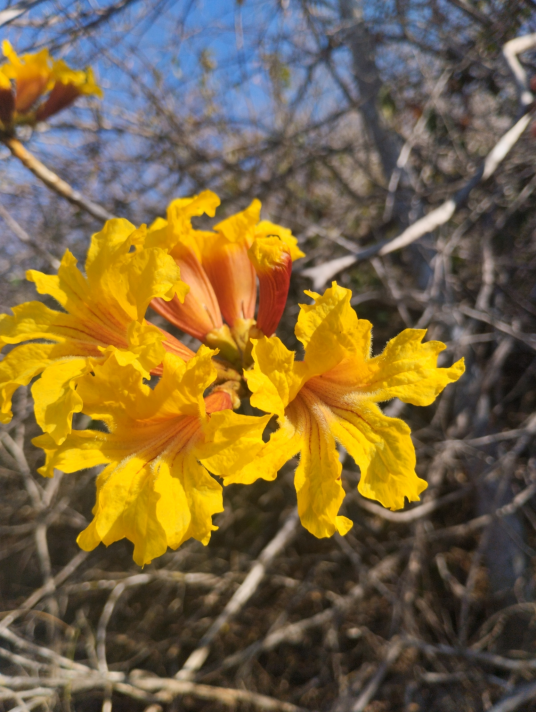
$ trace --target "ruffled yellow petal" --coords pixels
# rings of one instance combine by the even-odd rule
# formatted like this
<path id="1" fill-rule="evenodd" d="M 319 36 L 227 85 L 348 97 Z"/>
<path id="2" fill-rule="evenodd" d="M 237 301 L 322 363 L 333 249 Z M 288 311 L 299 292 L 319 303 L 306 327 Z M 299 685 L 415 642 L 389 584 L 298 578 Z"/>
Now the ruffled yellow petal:
<path id="1" fill-rule="evenodd" d="M 44 465 L 36 470 L 44 477 L 53 477 L 54 469 L 58 469 L 65 473 L 72 473 L 82 469 L 90 468 L 98 465 L 110 462 L 110 458 L 102 451 L 109 438 L 109 434 L 98 431 L 86 430 L 72 432 L 62 444 L 58 445 L 49 433 L 45 433 L 33 439 L 32 444 L 44 450 L 46 458 Z M 126 456 L 124 450 L 122 455 Z"/>
<path id="2" fill-rule="evenodd" d="M 158 414 L 177 413 L 205 418 L 205 406 L 203 398 L 204 391 L 216 380 L 217 373 L 211 357 L 216 353 L 202 344 L 195 357 L 186 363 L 171 354 L 165 355 L 163 376 L 154 390 L 154 405 L 158 410 Z"/>
<path id="3" fill-rule="evenodd" d="M 54 344 L 28 344 L 13 349 L 0 363 L 0 422 L 9 423 L 13 415 L 11 410 L 12 396 L 19 387 L 28 385 L 32 379 L 42 371 L 49 362 L 49 357 L 54 348 Z"/>
<path id="4" fill-rule="evenodd" d="M 27 385 L 35 377 L 54 365 L 54 373 L 58 376 L 60 383 L 63 383 L 63 373 L 69 373 L 75 362 L 79 363 L 86 362 L 86 354 L 84 348 L 80 348 L 77 353 L 70 344 L 39 344 L 31 343 L 16 347 L 0 361 L 0 422 L 9 422 L 12 416 L 11 409 L 11 402 L 12 396 L 19 386 Z M 43 393 L 40 407 L 46 408 L 49 402 L 47 396 Z M 39 418 L 38 422 L 43 428 L 45 419 Z M 42 385 L 38 389 L 38 393 L 44 389 L 48 390 Z M 68 412 L 64 415 L 70 420 Z M 47 377 L 46 381 L 51 385 Z M 64 427 L 63 423 L 60 428 Z"/>
<path id="5" fill-rule="evenodd" d="M 35 283 L 37 291 L 41 294 L 46 294 L 51 296 L 68 312 L 72 315 L 84 319 L 87 315 L 87 310 L 84 305 L 89 301 L 89 285 L 80 271 L 77 267 L 77 261 L 70 251 L 66 250 L 61 262 L 57 275 L 47 275 L 35 270 L 29 270 L 26 274 L 27 279 Z"/>
<path id="6" fill-rule="evenodd" d="M 420 406 L 430 405 L 441 391 L 450 383 L 458 380 L 465 371 L 464 360 L 461 359 L 448 368 L 437 368 L 437 355 L 447 347 L 441 342 L 433 341 L 421 343 L 427 330 L 406 329 L 390 341 L 381 355 L 367 361 L 367 376 L 363 379 L 362 388 L 372 392 L 372 401 L 379 402 L 396 397 L 405 402 Z"/>
<path id="7" fill-rule="evenodd" d="M 160 458 L 156 464 L 148 461 L 149 452 L 143 458 L 140 454 L 123 462 L 118 467 L 109 466 L 98 478 L 97 502 L 92 523 L 77 539 L 82 549 L 91 550 L 102 541 L 106 546 L 123 538 L 129 539 L 134 545 L 133 560 L 142 567 L 164 553 L 168 546 L 175 549 L 188 538 L 193 537 L 206 544 L 214 527 L 211 518 L 213 514 L 223 510 L 221 487 L 192 456 L 176 456 L 169 460 Z"/>
<path id="8" fill-rule="evenodd" d="M 212 531 L 218 528 L 212 524 L 212 516 L 217 513 L 223 511 L 223 501 L 221 485 L 215 481 L 201 465 L 197 463 L 193 456 L 188 455 L 183 458 L 176 458 L 173 469 L 173 477 L 180 480 L 184 489 L 190 514 L 190 523 L 185 532 L 177 531 L 173 540 L 169 541 L 169 546 L 175 549 L 189 538 L 194 538 L 206 545 L 209 541 Z M 177 519 L 174 511 L 168 519 L 170 524 Z"/>
<path id="9" fill-rule="evenodd" d="M 69 314 L 65 314 L 52 313 L 41 307 L 36 319 L 48 321 L 45 338 L 61 337 L 93 342 L 103 346 L 129 347 L 127 330 L 133 320 L 142 320 L 149 302 L 155 297 L 171 299 L 177 292 L 183 299 L 188 287 L 179 280 L 180 271 L 172 258 L 160 249 L 143 249 L 144 229 L 135 230 L 133 225 L 126 220 L 114 219 L 106 223 L 102 231 L 93 236 L 86 263 L 87 279 L 79 270 L 74 256 L 66 250 L 57 275 L 46 275 L 32 270 L 27 273 L 28 279 L 35 282 L 38 292 L 54 297 Z M 24 317 L 28 319 L 33 314 L 24 312 Z M 26 338 L 38 338 L 34 335 Z M 30 331 L 29 326 L 24 329 Z"/>
<path id="10" fill-rule="evenodd" d="M 152 403 L 153 393 L 148 385 L 144 383 L 142 374 L 135 364 L 129 364 L 122 361 L 121 355 L 114 350 L 109 353 L 107 359 L 100 363 L 92 362 L 92 372 L 78 382 L 78 392 L 84 403 L 83 412 L 91 416 L 96 420 L 102 420 L 111 428 L 128 430 L 136 419 L 149 419 L 154 412 L 155 408 Z M 124 447 L 135 449 L 136 445 L 135 440 L 140 434 L 132 435 Z"/>
<path id="11" fill-rule="evenodd" d="M 248 251 L 249 257 L 255 268 L 257 274 L 271 271 L 277 266 L 283 264 L 290 253 L 288 248 L 282 240 L 277 236 L 269 235 L 265 237 L 256 237 Z"/>
<path id="12" fill-rule="evenodd" d="M 203 439 L 196 445 L 195 454 L 209 471 L 224 478 L 231 477 L 239 477 L 242 470 L 253 462 L 258 454 L 265 445 L 262 438 L 262 434 L 270 419 L 270 415 L 259 417 L 239 415 L 229 409 L 209 414 L 207 422 L 203 426 Z"/>
<path id="13" fill-rule="evenodd" d="M 167 212 L 168 223 L 175 240 L 175 244 L 179 241 L 185 246 L 192 250 L 200 261 L 202 255 L 204 239 L 212 234 L 205 231 L 193 230 L 191 223 L 191 218 L 205 214 L 214 218 L 217 207 L 222 203 L 216 194 L 207 190 L 193 197 L 176 199 L 169 206 Z"/>
<path id="14" fill-rule="evenodd" d="M 12 308 L 13 316 L 0 315 L 0 348 L 7 344 L 14 344 L 33 339 L 45 339 L 58 342 L 64 342 L 68 340 L 75 342 L 95 343 L 95 352 L 100 342 L 91 332 L 85 323 L 71 315 L 50 309 L 41 302 L 28 302 Z"/>
<path id="15" fill-rule="evenodd" d="M 255 238 L 277 237 L 285 244 L 289 251 L 292 261 L 294 261 L 306 255 L 298 247 L 298 241 L 292 234 L 291 230 L 282 226 L 266 221 L 261 221 L 255 228 Z"/>
<path id="16" fill-rule="evenodd" d="M 122 366 L 128 362 L 140 367 L 144 376 L 148 378 L 152 369 L 162 363 L 166 353 L 163 343 L 165 337 L 161 330 L 147 322 L 141 324 L 134 320 L 127 328 L 127 334 L 128 350 L 122 352 L 129 357 L 123 361 Z"/>
<path id="17" fill-rule="evenodd" d="M 77 380 L 89 369 L 88 359 L 73 357 L 50 362 L 43 371 L 40 377 L 32 386 L 32 393 L 34 400 L 34 410 L 37 423 L 45 432 L 49 433 L 57 443 L 62 443 L 71 430 L 73 413 L 82 411 L 82 399 L 76 391 Z"/>
<path id="18" fill-rule="evenodd" d="M 148 454 L 141 453 L 128 459 L 117 465 L 109 465 L 97 478 L 97 500 L 93 510 L 94 518 L 90 525 L 80 534 L 77 540 L 80 547 L 87 551 L 93 550 L 101 541 L 107 546 L 125 537 L 134 543 L 134 561 L 142 566 L 166 551 L 167 545 L 166 533 L 157 517 L 156 510 L 160 495 L 156 490 L 156 482 L 163 467 L 158 468 L 158 473 L 151 468 Z M 173 499 L 178 494 L 168 487 L 166 494 Z M 168 472 L 162 474 L 165 482 L 170 468 L 166 468 Z M 185 511 L 185 499 L 183 495 L 182 502 Z M 179 491 L 181 486 L 177 483 Z"/>
<path id="19" fill-rule="evenodd" d="M 244 372 L 244 376 L 252 393 L 251 400 L 252 405 L 266 412 L 283 416 L 287 405 L 294 399 L 304 380 L 306 371 L 302 362 L 295 363 L 295 353 L 288 350 L 278 337 L 272 337 L 263 337 L 258 340 L 253 340 L 254 344 L 252 354 L 255 364 L 252 370 Z"/>
<path id="20" fill-rule="evenodd" d="M 305 362 L 308 366 L 312 375 L 324 373 L 334 367 L 350 354 L 364 360 L 369 357 L 371 345 L 371 323 L 365 320 L 358 320 L 357 315 L 350 305 L 351 291 L 334 284 L 324 294 L 320 296 L 312 292 L 305 292 L 316 301 L 311 305 L 300 305 L 300 312 L 295 330 L 296 336 L 303 344 L 306 349 Z"/>
<path id="21" fill-rule="evenodd" d="M 218 235 L 213 238 L 213 244 L 207 243 L 204 250 L 209 253 L 213 247 L 223 238 L 230 243 L 236 243 L 243 244 L 249 249 L 255 237 L 255 228 L 260 219 L 261 204 L 258 199 L 254 199 L 250 205 L 245 210 L 233 215 L 216 225 L 214 229 Z"/>
<path id="22" fill-rule="evenodd" d="M 404 507 L 406 497 L 410 502 L 419 500 L 420 493 L 427 487 L 427 483 L 416 475 L 415 470 L 416 458 L 409 427 L 401 420 L 385 416 L 375 404 L 369 402 L 363 405 L 355 412 L 347 409 L 331 407 L 334 416 L 329 423 L 330 431 L 342 444 L 360 467 L 361 477 L 358 488 L 363 496 L 377 500 L 385 507 L 395 510 Z"/>
<path id="23" fill-rule="evenodd" d="M 90 245 L 86 256 L 85 269 L 89 282 L 95 285 L 101 283 L 103 276 L 107 275 L 109 280 L 110 266 L 123 262 L 125 258 L 130 252 L 132 247 L 139 246 L 143 240 L 145 235 L 144 231 L 138 231 L 134 225 L 124 218 L 115 218 L 105 222 L 103 229 L 92 235 Z"/>
<path id="24" fill-rule="evenodd" d="M 139 469 L 140 461 L 130 461 L 112 472 L 110 467 L 101 474 L 98 481 L 98 498 L 92 523 L 78 536 L 78 542 L 83 550 L 92 550 L 102 541 L 106 546 L 125 537 L 134 543 L 134 561 L 142 567 L 164 553 L 168 546 L 175 549 L 192 536 L 206 545 L 214 528 L 211 518 L 213 514 L 223 510 L 221 488 L 193 458 L 176 458 L 172 471 L 166 462 L 160 462 L 155 472 Z"/>
<path id="25" fill-rule="evenodd" d="M 278 472 L 284 464 L 301 450 L 303 437 L 302 433 L 287 417 L 279 418 L 279 428 L 271 436 L 268 442 L 264 444 L 256 454 L 254 460 L 243 467 L 239 471 L 225 474 L 221 473 L 224 478 L 225 485 L 236 483 L 245 484 L 251 484 L 260 478 L 270 481 L 276 478 Z"/>
<path id="26" fill-rule="evenodd" d="M 190 288 L 180 279 L 180 270 L 173 258 L 161 250 L 157 249 L 152 250 L 146 249 L 135 252 L 130 261 L 126 272 L 129 286 L 128 296 L 130 301 L 136 306 L 138 319 L 142 319 L 152 299 L 159 298 L 169 302 L 175 295 L 182 303 Z"/>
<path id="27" fill-rule="evenodd" d="M 188 364 L 170 354 L 165 354 L 163 376 L 154 391 L 143 383 L 141 372 L 131 365 L 120 365 L 114 352 L 101 364 L 94 364 L 93 373 L 80 378 L 78 393 L 84 401 L 84 411 L 106 422 L 111 432 L 107 433 L 92 431 L 72 432 L 60 446 L 55 445 L 48 434 L 36 439 L 34 443 L 46 450 L 47 460 L 40 472 L 50 477 L 55 467 L 70 472 L 99 463 L 110 463 L 98 479 L 96 504 L 92 523 L 79 537 L 80 547 L 89 550 L 101 542 L 107 545 L 125 537 L 134 543 L 134 560 L 142 566 L 163 553 L 168 546 L 175 548 L 191 536 L 207 543 L 213 528 L 211 516 L 222 509 L 221 487 L 196 460 L 202 454 L 216 458 L 222 455 L 220 464 L 239 465 L 248 457 L 247 452 L 262 448 L 261 429 L 255 419 L 242 416 L 226 417 L 224 412 L 212 414 L 222 423 L 221 433 L 212 433 L 212 442 L 203 450 L 204 430 L 206 419 L 203 393 L 215 376 L 211 349 L 203 347 Z M 246 437 L 245 446 L 231 441 L 237 437 Z M 235 453 L 224 453 L 225 448 L 235 447 Z"/>
<path id="28" fill-rule="evenodd" d="M 88 95 L 95 95 L 102 98 L 103 94 L 102 90 L 95 82 L 92 69 L 89 67 L 84 70 L 76 70 L 70 67 L 65 61 L 60 59 L 54 61 L 52 71 L 52 79 L 56 82 L 65 85 L 70 85 L 77 88 L 79 94 Z"/>
<path id="29" fill-rule="evenodd" d="M 123 364 L 116 351 L 110 354 L 105 363 L 93 365 L 94 375 L 88 375 L 79 382 L 78 391 L 84 403 L 84 412 L 113 426 L 115 430 L 124 430 L 129 435 L 128 441 L 134 450 L 139 443 L 140 434 L 134 434 L 135 422 L 146 422 L 146 437 L 155 437 L 161 427 L 165 429 L 165 418 L 175 418 L 180 415 L 204 418 L 205 412 L 203 393 L 216 377 L 216 372 L 211 360 L 212 351 L 202 346 L 200 352 L 187 363 L 172 354 L 166 353 L 164 359 L 163 375 L 154 390 L 143 383 L 142 374 L 135 364 Z"/>
<path id="30" fill-rule="evenodd" d="M 137 229 L 125 219 L 114 219 L 106 222 L 103 230 L 93 235 L 86 262 L 86 273 L 95 298 L 95 291 L 100 295 L 99 303 L 104 310 L 107 304 L 119 304 L 123 312 L 131 319 L 142 319 L 149 303 L 154 298 L 172 299 L 176 294 L 182 302 L 189 288 L 180 280 L 180 271 L 175 262 L 164 250 L 158 248 L 142 249 L 146 239 L 146 226 Z"/>
<path id="31" fill-rule="evenodd" d="M 348 518 L 337 515 L 345 495 L 341 482 L 341 473 L 342 469 L 334 439 L 325 422 L 316 417 L 301 398 L 297 398 L 287 411 L 288 418 L 303 432 L 300 462 L 295 475 L 295 483 L 298 505 L 298 511 L 302 525 L 316 537 L 321 538 L 332 536 L 336 531 L 344 535 L 351 528 L 352 523 Z"/>
<path id="32" fill-rule="evenodd" d="M 146 240 L 146 247 L 161 247 L 176 256 L 173 252 L 175 247 L 180 246 L 192 251 L 199 262 L 201 262 L 204 238 L 208 233 L 192 229 L 191 218 L 205 214 L 214 218 L 215 212 L 221 201 L 217 195 L 211 191 L 204 191 L 196 196 L 176 199 L 169 204 L 167 211 L 167 220 L 158 217 L 149 228 Z"/>

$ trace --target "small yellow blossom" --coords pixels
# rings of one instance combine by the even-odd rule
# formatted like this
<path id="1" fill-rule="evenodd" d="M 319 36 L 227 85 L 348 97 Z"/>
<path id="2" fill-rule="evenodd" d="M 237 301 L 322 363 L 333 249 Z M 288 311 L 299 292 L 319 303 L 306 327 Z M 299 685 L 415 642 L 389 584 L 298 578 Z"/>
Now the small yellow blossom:
<path id="1" fill-rule="evenodd" d="M 59 444 L 70 431 L 73 413 L 82 410 L 82 400 L 76 388 L 77 380 L 91 368 L 91 359 L 105 360 L 112 352 L 117 352 L 117 359 L 124 364 L 133 363 L 145 377 L 161 364 L 165 350 L 173 351 L 184 359 L 190 359 L 194 354 L 178 341 L 144 320 L 145 311 L 152 298 L 172 299 L 176 293 L 182 300 L 189 289 L 180 279 L 180 272 L 173 259 L 159 248 L 144 248 L 145 227 L 137 229 L 124 218 L 107 221 L 102 231 L 93 235 L 85 265 L 86 277 L 77 268 L 75 258 L 67 249 L 57 275 L 51 276 L 30 269 L 26 277 L 35 283 L 38 293 L 52 296 L 64 308 L 64 312 L 54 310 L 37 301 L 26 303 L 13 308 L 13 316 L 0 315 L 0 346 L 44 339 L 53 343 L 26 343 L 10 351 L 0 363 L 0 423 L 11 420 L 11 399 L 14 391 L 40 374 L 40 378 L 32 386 L 37 421 L 44 431 L 50 433 Z"/>
<path id="2" fill-rule="evenodd" d="M 6 78 L 15 81 L 15 110 L 20 113 L 24 113 L 31 109 L 38 98 L 53 86 L 52 73 L 52 61 L 46 48 L 41 50 L 37 53 L 18 56 L 8 41 L 4 40 L 2 44 L 2 50 L 8 61 L 0 67 L 0 73 Z"/>
<path id="3" fill-rule="evenodd" d="M 143 384 L 141 374 L 131 366 L 120 365 L 114 356 L 79 381 L 78 390 L 84 402 L 84 412 L 106 423 L 110 433 L 89 430 L 72 432 L 59 447 L 47 433 L 33 440 L 34 444 L 44 449 L 47 457 L 46 463 L 39 471 L 45 476 L 52 476 L 55 467 L 67 473 L 105 463 L 106 467 L 97 480 L 97 496 L 93 521 L 78 537 L 80 548 L 90 551 L 102 541 L 106 546 L 124 537 L 134 543 L 134 561 L 142 566 L 164 553 L 169 545 L 173 550 L 192 537 L 207 545 L 213 529 L 212 515 L 223 510 L 221 485 L 209 475 L 208 470 L 225 478 L 230 472 L 239 473 L 263 446 L 262 433 L 270 416 L 256 417 L 238 415 L 229 410 L 230 398 L 221 392 L 203 399 L 203 393 L 216 377 L 211 350 L 202 345 L 197 355 L 186 364 L 171 354 L 166 354 L 162 377 L 154 390 Z"/>
<path id="4" fill-rule="evenodd" d="M 5 39 L 2 44 L 3 53 L 7 60 L 0 68 L 0 120 L 6 130 L 11 129 L 13 123 L 33 123 L 44 120 L 70 105 L 81 95 L 94 95 L 102 98 L 102 90 L 95 82 L 91 67 L 84 70 L 74 70 L 62 60 L 53 60 L 46 48 L 36 53 L 18 56 L 9 42 Z M 37 103 L 46 93 L 50 92 L 44 102 L 39 105 Z"/>
<path id="5" fill-rule="evenodd" d="M 424 330 L 407 329 L 389 342 L 381 355 L 371 358 L 371 323 L 360 319 L 350 305 L 351 292 L 335 284 L 322 295 L 305 292 L 314 299 L 313 305 L 302 305 L 295 332 L 305 349 L 305 360 L 296 362 L 294 352 L 289 351 L 277 337 L 261 338 L 253 343 L 254 368 L 245 374 L 250 389 L 252 406 L 278 416 L 279 428 L 262 450 L 256 462 L 228 480 L 247 484 L 260 477 L 271 480 L 287 460 L 301 452 L 301 458 L 295 477 L 299 512 L 303 525 L 317 537 L 331 536 L 335 531 L 345 534 L 351 526 L 351 520 L 338 514 L 345 493 L 341 484 L 341 467 L 335 443 L 340 442 L 360 467 L 361 475 L 358 489 L 363 496 L 377 500 L 390 509 L 403 508 L 405 499 L 416 502 L 427 484 L 415 474 L 416 459 L 409 428 L 402 420 L 385 416 L 376 404 L 396 397 L 405 402 L 422 406 L 431 404 L 448 383 L 458 380 L 464 371 L 463 359 L 448 368 L 437 368 L 437 356 L 446 346 L 434 340 L 423 344 Z"/>

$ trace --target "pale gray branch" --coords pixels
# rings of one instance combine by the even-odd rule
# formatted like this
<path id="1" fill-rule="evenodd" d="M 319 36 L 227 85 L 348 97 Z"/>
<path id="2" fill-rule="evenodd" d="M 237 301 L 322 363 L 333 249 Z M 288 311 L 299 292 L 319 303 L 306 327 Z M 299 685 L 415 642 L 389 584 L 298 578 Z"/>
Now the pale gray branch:
<path id="1" fill-rule="evenodd" d="M 297 528 L 299 519 L 296 508 L 288 517 L 280 531 L 262 551 L 246 578 L 227 604 L 224 609 L 205 634 L 197 647 L 190 655 L 175 677 L 180 680 L 186 680 L 191 679 L 204 663 L 210 651 L 210 647 L 215 637 L 233 616 L 235 616 L 256 591 L 269 565 L 288 543 L 295 533 Z"/>

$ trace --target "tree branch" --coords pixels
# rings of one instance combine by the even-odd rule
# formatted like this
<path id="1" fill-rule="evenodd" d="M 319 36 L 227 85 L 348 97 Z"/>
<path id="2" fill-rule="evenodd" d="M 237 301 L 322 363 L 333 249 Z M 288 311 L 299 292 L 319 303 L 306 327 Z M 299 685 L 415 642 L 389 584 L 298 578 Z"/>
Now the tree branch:
<path id="1" fill-rule="evenodd" d="M 114 218 L 115 216 L 99 205 L 93 202 L 74 189 L 66 182 L 49 169 L 34 156 L 15 138 L 4 138 L 3 142 L 14 156 L 40 180 L 49 188 L 70 202 L 88 213 L 96 219 L 104 221 Z"/>
<path id="2" fill-rule="evenodd" d="M 503 51 L 521 91 L 521 116 L 516 122 L 500 139 L 488 155 L 476 174 L 451 198 L 406 229 L 397 237 L 390 241 L 386 240 L 363 250 L 356 250 L 353 255 L 348 255 L 302 271 L 301 274 L 311 279 L 315 290 L 322 289 L 335 275 L 359 261 L 378 255 L 382 256 L 405 247 L 449 221 L 457 210 L 467 199 L 473 189 L 481 182 L 491 177 L 501 163 L 517 142 L 531 121 L 530 109 L 535 98 L 528 88 L 526 75 L 517 58 L 517 54 L 536 46 L 536 33 L 507 42 Z"/>

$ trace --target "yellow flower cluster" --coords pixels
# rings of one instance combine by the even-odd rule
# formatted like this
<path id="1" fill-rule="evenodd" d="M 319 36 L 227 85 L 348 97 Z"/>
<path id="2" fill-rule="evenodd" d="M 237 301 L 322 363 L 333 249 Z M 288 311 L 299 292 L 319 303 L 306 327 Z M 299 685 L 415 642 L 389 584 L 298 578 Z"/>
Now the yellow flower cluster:
<path id="1" fill-rule="evenodd" d="M 53 60 L 46 48 L 36 53 L 18 56 L 8 41 L 4 40 L 2 48 L 7 61 L 0 66 L 0 129 L 6 132 L 12 131 L 15 125 L 24 123 L 32 125 L 45 120 L 70 105 L 81 95 L 94 95 L 102 98 L 102 89 L 95 83 L 92 70 L 88 67 L 85 71 L 72 69 L 62 60 Z M 39 103 L 46 93 L 48 98 Z"/>
<path id="2" fill-rule="evenodd" d="M 360 467 L 359 492 L 393 509 L 403 508 L 405 499 L 416 502 L 427 483 L 415 474 L 415 453 L 407 424 L 384 415 L 377 404 L 395 397 L 415 405 L 427 405 L 465 370 L 461 360 L 449 368 L 437 368 L 437 356 L 446 347 L 440 342 L 421 343 L 426 332 L 408 328 L 391 341 L 380 356 L 371 357 L 371 323 L 359 319 L 350 305 L 351 292 L 334 283 L 323 295 L 306 292 L 314 303 L 301 306 L 295 331 L 306 352 L 302 362 L 274 335 L 286 303 L 293 261 L 303 255 L 289 229 L 261 220 L 259 200 L 205 232 L 192 228 L 191 219 L 205 213 L 213 218 L 220 200 L 209 190 L 197 196 L 172 201 L 164 218 L 139 228 L 122 219 L 111 220 L 91 240 L 83 274 L 68 250 L 55 277 L 28 271 L 39 293 L 51 295 L 64 309 L 58 312 L 37 301 L 23 304 L 0 318 L 0 346 L 15 345 L 0 363 L 0 422 L 11 419 L 11 398 L 17 387 L 31 383 L 37 421 L 45 433 L 33 441 L 47 453 L 41 474 L 51 478 L 55 467 L 67 473 L 102 464 L 107 465 L 98 478 L 93 522 L 79 535 L 78 542 L 85 551 L 127 537 L 134 545 L 134 560 L 141 566 L 191 537 L 207 544 L 213 529 L 212 515 L 222 510 L 222 488 L 219 482 L 250 484 L 260 477 L 272 481 L 286 461 L 301 454 L 294 481 L 302 524 L 317 538 L 346 533 L 353 523 L 338 513 L 344 497 L 336 442 L 340 442 Z M 196 353 L 145 318 L 149 306 L 172 324 L 203 343 Z M 106 430 L 72 430 L 72 416 L 80 411 L 105 424 Z M 266 416 L 246 416 L 235 412 L 246 395 Z M 273 416 L 279 425 L 268 440 L 262 435 Z M 160 378 L 153 390 L 143 381 L 151 376 Z"/>

